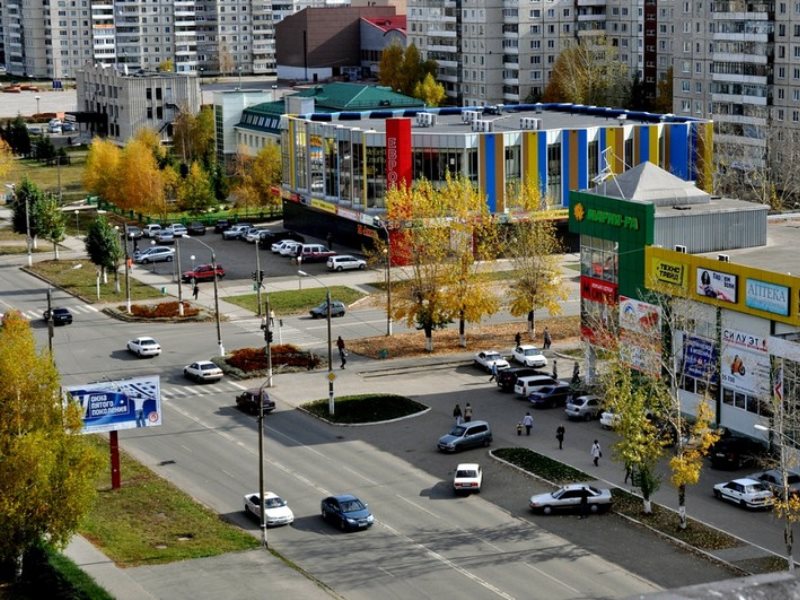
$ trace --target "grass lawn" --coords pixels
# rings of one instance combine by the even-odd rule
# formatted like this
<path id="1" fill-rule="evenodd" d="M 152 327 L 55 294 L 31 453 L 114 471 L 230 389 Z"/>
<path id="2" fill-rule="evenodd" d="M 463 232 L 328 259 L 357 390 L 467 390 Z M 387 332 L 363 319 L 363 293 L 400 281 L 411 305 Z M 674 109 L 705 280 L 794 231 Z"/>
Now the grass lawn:
<path id="1" fill-rule="evenodd" d="M 518 275 L 518 270 L 494 270 L 482 272 L 478 276 L 478 280 L 483 281 L 501 281 L 515 279 Z M 375 281 L 369 283 L 371 286 L 384 291 L 388 288 L 385 279 L 385 269 L 382 269 L 376 276 Z M 393 275 L 392 283 L 393 291 L 397 286 L 408 285 L 411 280 L 402 280 L 398 279 Z"/>
<path id="2" fill-rule="evenodd" d="M 302 313 L 324 302 L 326 297 L 326 290 L 322 288 L 307 288 L 309 289 L 274 292 L 269 294 L 270 306 L 276 315 L 286 315 Z M 330 286 L 332 301 L 341 301 L 348 305 L 364 297 L 365 295 L 347 286 Z M 257 295 L 253 293 L 239 296 L 228 296 L 224 298 L 225 302 L 230 302 L 257 314 Z M 265 302 L 265 294 L 262 293 L 262 302 Z"/>
<path id="3" fill-rule="evenodd" d="M 125 453 L 121 452 L 122 488 L 111 491 L 108 471 L 104 470 L 97 483 L 99 495 L 80 532 L 120 566 L 127 567 L 211 556 L 258 547 L 259 542 L 256 538 L 221 520 L 218 515 L 198 503 Z M 107 439 L 95 435 L 94 442 L 107 452 Z"/>
<path id="4" fill-rule="evenodd" d="M 115 286 L 113 274 L 109 274 L 108 284 L 103 284 L 101 279 L 100 292 L 100 299 L 97 298 L 96 279 L 96 266 L 87 260 L 51 260 L 34 263 L 31 270 L 72 294 L 78 296 L 91 303 L 124 302 L 126 298 L 125 293 L 124 272 L 120 271 L 120 294 L 115 293 Z M 133 301 L 157 298 L 163 297 L 158 290 L 131 278 L 130 283 L 130 294 Z M 79 268 L 75 268 L 78 264 L 83 265 Z"/>
<path id="5" fill-rule="evenodd" d="M 335 413 L 332 417 L 328 411 L 328 398 L 304 404 L 302 408 L 314 415 L 328 420 L 335 423 L 367 423 L 385 421 L 424 412 L 428 407 L 405 397 L 391 394 L 365 394 L 361 395 L 343 396 L 335 399 Z"/>
<path id="6" fill-rule="evenodd" d="M 14 161 L 10 172 L 7 177 L 8 181 L 20 183 L 25 175 L 45 192 L 58 193 L 59 166 L 49 166 L 32 159 L 19 159 Z M 82 180 L 85 163 L 86 150 L 68 152 L 71 161 L 69 165 L 61 165 L 60 174 L 62 198 L 67 202 L 84 198 L 88 195 L 83 187 Z"/>

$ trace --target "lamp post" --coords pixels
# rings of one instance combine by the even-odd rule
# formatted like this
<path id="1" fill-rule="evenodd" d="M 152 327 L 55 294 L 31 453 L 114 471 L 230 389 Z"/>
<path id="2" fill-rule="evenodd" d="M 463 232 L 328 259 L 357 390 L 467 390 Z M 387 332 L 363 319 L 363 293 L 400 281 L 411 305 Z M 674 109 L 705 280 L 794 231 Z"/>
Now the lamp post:
<path id="1" fill-rule="evenodd" d="M 260 506 L 260 523 L 262 547 L 268 549 L 267 529 L 265 504 L 264 465 L 264 453 L 263 449 L 264 427 L 263 395 L 264 389 L 270 381 L 269 377 L 260 387 L 258 391 L 259 410 L 258 425 L 259 445 L 258 443 L 259 455 L 259 484 Z"/>
<path id="2" fill-rule="evenodd" d="M 40 112 L 40 101 L 41 97 L 38 95 L 36 95 L 35 98 L 36 104 L 36 106 L 37 116 Z"/>
<path id="3" fill-rule="evenodd" d="M 221 356 L 225 356 L 225 351 L 222 340 L 220 319 L 219 302 L 218 281 L 216 257 L 215 251 L 211 246 L 195 237 L 194 240 L 206 248 L 211 252 L 211 261 L 213 273 L 214 296 L 216 328 L 219 354 Z"/>
<path id="4" fill-rule="evenodd" d="M 125 240 L 124 238 L 125 256 L 125 279 L 126 301 L 126 309 L 128 314 L 130 315 L 132 311 L 131 306 L 130 280 L 131 260 L 128 248 L 128 240 L 130 237 L 127 224 L 125 222 L 124 227 Z"/>
<path id="5" fill-rule="evenodd" d="M 779 440 L 780 449 L 779 462 L 779 468 L 781 476 L 781 501 L 786 508 L 788 506 L 789 498 L 788 475 L 787 466 L 788 462 L 786 436 L 783 432 L 784 419 L 783 418 L 783 404 L 781 400 L 781 407 L 778 413 L 778 430 L 774 429 L 761 424 L 754 424 L 754 429 L 760 431 L 769 433 L 770 436 L 776 436 Z M 784 514 L 784 538 L 786 546 L 786 555 L 788 568 L 789 572 L 794 572 L 795 566 L 793 556 L 793 534 L 792 523 L 788 517 Z"/>
<path id="6" fill-rule="evenodd" d="M 261 291 L 262 285 L 262 276 L 260 266 L 260 256 L 259 251 L 260 237 L 255 239 L 256 263 L 255 283 L 257 296 L 258 313 L 257 313 L 259 317 L 262 316 Z"/>
<path id="7" fill-rule="evenodd" d="M 330 288 L 315 276 L 299 269 L 297 274 L 301 277 L 310 277 L 322 285 L 326 290 L 326 295 L 327 309 L 326 313 L 327 323 L 327 333 L 328 377 L 329 407 L 329 415 L 335 415 L 335 399 L 334 388 L 335 374 L 333 373 L 332 356 L 332 343 L 331 324 L 332 312 Z"/>
<path id="8" fill-rule="evenodd" d="M 79 210 L 76 209 L 74 212 L 76 220 L 76 236 L 78 236 L 78 238 L 80 234 L 79 221 Z"/>
<path id="9" fill-rule="evenodd" d="M 182 274 L 181 270 L 180 247 L 180 240 L 177 238 L 188 238 L 188 235 L 183 235 L 181 236 L 177 236 L 175 240 L 176 250 L 176 267 L 177 275 L 178 297 L 178 309 L 180 318 L 184 316 L 184 309 L 182 295 Z"/>
<path id="10" fill-rule="evenodd" d="M 384 231 L 386 236 L 386 243 L 387 273 L 386 277 L 387 283 L 387 336 L 392 336 L 393 330 L 391 299 L 391 265 L 392 261 L 391 254 L 391 241 L 388 228 L 385 222 L 377 216 L 374 221 L 376 225 L 381 227 Z"/>

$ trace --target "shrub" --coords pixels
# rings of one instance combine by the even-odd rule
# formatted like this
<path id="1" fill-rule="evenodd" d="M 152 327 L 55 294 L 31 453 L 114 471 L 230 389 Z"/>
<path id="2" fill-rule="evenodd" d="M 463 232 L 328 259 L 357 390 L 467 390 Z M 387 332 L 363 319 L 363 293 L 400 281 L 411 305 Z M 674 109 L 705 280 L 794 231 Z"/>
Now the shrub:
<path id="1" fill-rule="evenodd" d="M 273 367 L 278 366 L 299 367 L 312 369 L 318 367 L 320 363 L 320 357 L 312 353 L 302 350 L 291 344 L 271 345 L 271 354 Z M 229 365 L 246 373 L 265 370 L 267 366 L 266 354 L 263 348 L 241 348 L 234 351 L 226 360 Z"/>
<path id="2" fill-rule="evenodd" d="M 131 306 L 132 314 L 137 317 L 144 318 L 173 318 L 179 316 L 179 304 L 176 300 L 152 305 L 147 305 L 137 304 Z M 184 301 L 184 317 L 193 317 L 199 314 L 199 309 Z"/>

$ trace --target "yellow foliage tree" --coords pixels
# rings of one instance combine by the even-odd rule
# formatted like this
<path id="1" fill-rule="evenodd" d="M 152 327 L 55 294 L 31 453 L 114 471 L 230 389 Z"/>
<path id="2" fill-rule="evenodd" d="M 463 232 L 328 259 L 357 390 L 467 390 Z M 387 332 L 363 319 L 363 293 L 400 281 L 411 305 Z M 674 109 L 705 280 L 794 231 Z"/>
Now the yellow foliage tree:
<path id="1" fill-rule="evenodd" d="M 170 58 L 167 58 L 158 65 L 157 71 L 162 72 L 173 72 L 175 69 L 174 61 Z"/>
<path id="2" fill-rule="evenodd" d="M 214 194 L 209 179 L 207 175 L 197 162 L 193 162 L 190 167 L 187 177 L 182 181 L 178 190 L 178 201 L 181 209 L 190 211 L 194 214 L 202 213 L 206 209 L 211 206 L 214 201 Z"/>
<path id="3" fill-rule="evenodd" d="M 438 107 L 444 99 L 446 95 L 443 85 L 436 81 L 432 74 L 428 73 L 423 80 L 417 83 L 414 89 L 414 96 L 424 102 L 429 107 Z"/>
<path id="4" fill-rule="evenodd" d="M 378 77 L 381 85 L 389 87 L 393 90 L 399 90 L 402 84 L 401 79 L 401 72 L 404 50 L 398 43 L 392 43 L 382 51 L 379 63 Z"/>
<path id="5" fill-rule="evenodd" d="M 13 152 L 11 148 L 5 140 L 0 139 L 0 179 L 4 179 L 10 171 L 13 164 Z"/>
<path id="6" fill-rule="evenodd" d="M 120 208 L 127 210 L 134 210 L 149 214 L 160 214 L 165 215 L 167 211 L 165 187 L 165 176 L 159 168 L 151 146 L 145 141 L 135 138 L 130 141 L 123 150 L 116 170 L 114 179 L 118 195 L 116 205 Z"/>
<path id="7" fill-rule="evenodd" d="M 120 199 L 118 195 L 118 189 L 116 180 L 118 167 L 121 156 L 120 148 L 108 140 L 100 138 L 94 138 L 89 148 L 83 174 L 83 185 L 89 192 L 102 198 L 103 200 L 117 204 Z"/>
<path id="8" fill-rule="evenodd" d="M 232 189 L 235 199 L 235 205 L 248 210 L 252 208 L 275 207 L 280 206 L 280 197 L 274 193 L 273 188 L 281 184 L 282 170 L 280 150 L 277 144 L 267 143 L 258 153 L 255 157 L 250 157 L 245 147 L 240 147 L 235 160 L 234 176 L 235 182 Z"/>

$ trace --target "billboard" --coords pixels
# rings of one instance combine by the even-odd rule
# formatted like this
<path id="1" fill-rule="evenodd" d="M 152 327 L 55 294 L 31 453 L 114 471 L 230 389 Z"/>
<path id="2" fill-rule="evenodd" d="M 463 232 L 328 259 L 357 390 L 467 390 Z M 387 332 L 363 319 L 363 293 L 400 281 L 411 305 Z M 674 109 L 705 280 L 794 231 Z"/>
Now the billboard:
<path id="1" fill-rule="evenodd" d="M 718 381 L 717 363 L 718 355 L 717 347 L 713 341 L 696 336 L 685 334 L 683 340 L 683 357 L 682 372 L 684 375 L 714 383 Z"/>
<path id="2" fill-rule="evenodd" d="M 162 425 L 162 418 L 159 376 L 146 376 L 114 381 L 95 382 L 83 385 L 70 386 L 64 387 L 64 401 L 78 403 L 82 409 L 84 425 L 83 433 L 96 433 Z"/>
<path id="3" fill-rule="evenodd" d="M 770 360 L 766 338 L 733 329 L 722 328 L 721 377 L 724 386 L 738 392 L 766 399 L 770 394 Z"/>
<path id="4" fill-rule="evenodd" d="M 752 278 L 747 278 L 745 285 L 745 298 L 746 306 L 766 312 L 784 316 L 789 316 L 789 309 L 790 287 L 779 285 L 762 281 Z"/>
<path id="5" fill-rule="evenodd" d="M 661 316 L 662 312 L 659 306 L 643 302 L 621 295 L 619 301 L 620 351 L 624 361 L 637 370 L 649 373 L 655 376 L 660 376 L 661 370 Z"/>
<path id="6" fill-rule="evenodd" d="M 386 128 L 386 189 L 390 190 L 395 187 L 404 188 L 410 186 L 413 177 L 412 166 L 411 118 L 390 118 L 385 120 Z"/>
<path id="7" fill-rule="evenodd" d="M 696 274 L 696 294 L 707 297 L 734 304 L 737 304 L 737 276 L 732 274 L 719 272 L 714 270 L 698 267 Z"/>

